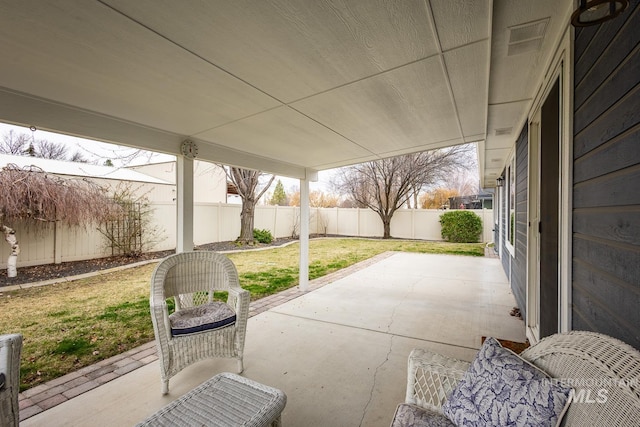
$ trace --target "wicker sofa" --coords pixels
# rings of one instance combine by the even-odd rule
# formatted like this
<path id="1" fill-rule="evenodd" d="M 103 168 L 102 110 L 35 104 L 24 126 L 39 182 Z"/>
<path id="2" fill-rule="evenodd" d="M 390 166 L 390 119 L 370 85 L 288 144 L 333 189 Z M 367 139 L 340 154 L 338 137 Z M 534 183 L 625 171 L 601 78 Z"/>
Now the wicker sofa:
<path id="1" fill-rule="evenodd" d="M 550 376 L 568 384 L 573 390 L 568 401 L 570 402 L 562 420 L 562 426 L 637 426 L 640 419 L 640 352 L 619 340 L 597 333 L 581 331 L 572 331 L 545 338 L 523 352 L 521 358 L 546 372 Z M 443 406 L 469 368 L 470 363 L 450 358 L 425 350 L 417 349 L 412 351 L 409 358 L 407 390 L 405 403 L 399 405 L 392 423 L 393 427 L 453 425 L 443 415 Z"/>

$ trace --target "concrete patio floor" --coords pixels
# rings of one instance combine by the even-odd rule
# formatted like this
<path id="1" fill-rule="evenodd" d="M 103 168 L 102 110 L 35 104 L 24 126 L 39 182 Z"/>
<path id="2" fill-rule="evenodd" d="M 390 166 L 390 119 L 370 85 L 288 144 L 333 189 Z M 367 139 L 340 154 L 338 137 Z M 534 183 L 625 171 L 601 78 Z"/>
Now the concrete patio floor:
<path id="1" fill-rule="evenodd" d="M 282 418 L 284 426 L 388 426 L 397 404 L 404 400 L 407 356 L 416 347 L 428 348 L 459 359 L 470 360 L 480 346 L 482 335 L 520 342 L 525 342 L 524 322 L 508 313 L 516 305 L 498 258 L 396 253 L 367 266 L 346 271 L 352 273 L 296 298 L 273 307 L 249 319 L 245 352 L 245 377 L 279 388 L 287 394 L 288 400 Z M 21 426 L 132 426 L 217 373 L 235 370 L 235 360 L 206 360 L 191 366 L 171 379 L 169 396 L 161 396 L 158 361 L 150 363 L 21 422 Z"/>

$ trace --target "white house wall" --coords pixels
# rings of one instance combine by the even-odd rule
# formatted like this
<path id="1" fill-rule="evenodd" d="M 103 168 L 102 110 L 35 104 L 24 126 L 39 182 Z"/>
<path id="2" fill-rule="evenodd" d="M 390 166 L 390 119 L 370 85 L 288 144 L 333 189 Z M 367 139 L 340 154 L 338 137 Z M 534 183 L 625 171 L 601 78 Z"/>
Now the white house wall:
<path id="1" fill-rule="evenodd" d="M 222 169 L 217 164 L 196 160 L 194 162 L 194 202 L 199 203 L 227 203 L 227 182 L 226 175 Z M 132 169 L 175 185 L 176 179 L 176 162 L 165 162 L 159 163 L 129 167 Z M 171 200 L 176 197 L 175 192 L 175 187 L 174 187 L 172 198 L 161 200 Z"/>
<path id="2" fill-rule="evenodd" d="M 175 197 L 175 186 L 167 184 L 154 184 L 141 182 L 113 180 L 98 178 L 92 178 L 90 179 L 103 187 L 108 189 L 109 193 L 113 194 L 117 191 L 121 191 L 127 188 L 131 191 L 138 197 L 146 197 L 149 202 L 171 202 Z"/>
<path id="3" fill-rule="evenodd" d="M 218 202 L 227 203 L 227 178 L 225 173 L 222 168 L 214 164 L 196 160 L 194 166 L 194 202 Z"/>

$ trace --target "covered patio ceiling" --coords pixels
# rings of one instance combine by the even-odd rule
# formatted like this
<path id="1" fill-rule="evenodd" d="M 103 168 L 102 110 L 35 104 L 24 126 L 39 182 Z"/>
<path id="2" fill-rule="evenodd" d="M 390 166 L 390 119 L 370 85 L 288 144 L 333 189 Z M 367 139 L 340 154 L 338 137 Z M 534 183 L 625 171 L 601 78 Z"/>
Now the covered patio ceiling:
<path id="1" fill-rule="evenodd" d="M 0 5 L 0 121 L 178 155 L 181 142 L 188 138 L 199 144 L 199 159 L 267 171 L 306 180 L 317 171 L 402 154 L 477 141 L 482 186 L 493 187 L 524 120 L 555 38 L 569 24 L 558 19 L 573 3 L 568 0 L 492 0 L 478 1 L 452 0 L 275 0 L 213 1 L 103 0 L 17 1 L 1 0 Z"/>

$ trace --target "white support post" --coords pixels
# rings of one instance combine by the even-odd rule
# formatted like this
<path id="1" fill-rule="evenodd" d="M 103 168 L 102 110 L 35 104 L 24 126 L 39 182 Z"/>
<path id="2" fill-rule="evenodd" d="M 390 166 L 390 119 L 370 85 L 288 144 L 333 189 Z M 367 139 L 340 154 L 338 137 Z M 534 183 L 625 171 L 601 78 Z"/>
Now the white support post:
<path id="1" fill-rule="evenodd" d="M 299 280 L 300 290 L 304 292 L 308 291 L 309 273 L 309 220 L 310 216 L 309 195 L 309 179 L 300 180 L 300 262 L 300 275 Z"/>
<path id="2" fill-rule="evenodd" d="M 194 164 L 194 160 L 183 156 L 177 156 L 176 181 L 177 185 L 177 229 L 176 252 L 179 253 L 193 251 L 193 239 L 194 233 L 193 228 L 194 206 L 194 192 L 193 187 L 194 181 L 193 176 Z"/>

